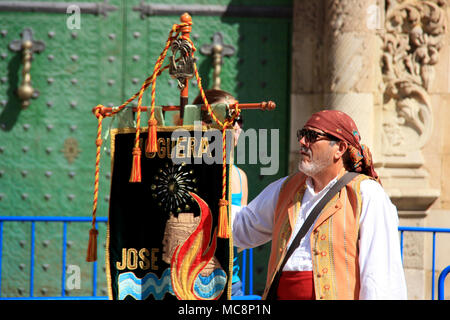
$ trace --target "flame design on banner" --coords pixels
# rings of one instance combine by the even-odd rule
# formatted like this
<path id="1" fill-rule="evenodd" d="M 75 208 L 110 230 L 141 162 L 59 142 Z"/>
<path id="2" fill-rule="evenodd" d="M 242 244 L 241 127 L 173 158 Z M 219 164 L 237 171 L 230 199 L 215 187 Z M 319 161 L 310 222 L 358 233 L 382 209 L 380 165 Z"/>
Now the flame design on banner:
<path id="1" fill-rule="evenodd" d="M 213 238 L 211 242 L 212 217 L 211 212 L 206 202 L 194 193 L 190 192 L 190 194 L 200 207 L 200 214 L 201 218 L 199 224 L 195 230 L 188 238 L 185 242 L 177 247 L 172 257 L 171 266 L 172 289 L 179 300 L 205 300 L 205 298 L 198 295 L 195 291 L 194 285 L 199 274 L 212 258 L 216 249 L 217 241 L 217 230 L 214 230 Z M 206 300 L 217 300 L 221 295 L 225 286 L 223 286 L 218 294 L 214 295 Z"/>

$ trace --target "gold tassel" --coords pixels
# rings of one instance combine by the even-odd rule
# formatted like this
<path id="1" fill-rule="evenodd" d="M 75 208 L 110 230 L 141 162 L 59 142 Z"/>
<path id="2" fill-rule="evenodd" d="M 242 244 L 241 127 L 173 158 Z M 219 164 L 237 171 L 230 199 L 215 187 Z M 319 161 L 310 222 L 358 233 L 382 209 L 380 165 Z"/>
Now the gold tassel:
<path id="1" fill-rule="evenodd" d="M 148 132 L 148 136 L 146 148 L 146 153 L 158 152 L 157 145 L 157 120 L 155 119 L 150 119 L 148 122 L 149 127 Z"/>
<path id="2" fill-rule="evenodd" d="M 89 241 L 88 246 L 86 262 L 93 262 L 97 260 L 97 239 L 98 231 L 94 226 L 91 230 L 90 228 L 89 237 Z"/>
<path id="3" fill-rule="evenodd" d="M 218 237 L 227 239 L 228 237 L 229 239 L 228 217 L 227 211 L 228 207 L 228 201 L 224 199 L 220 199 L 219 202 L 219 211 L 218 232 Z"/>
<path id="4" fill-rule="evenodd" d="M 132 152 L 133 156 L 132 170 L 129 182 L 141 182 L 141 151 L 139 147 L 135 147 Z"/>

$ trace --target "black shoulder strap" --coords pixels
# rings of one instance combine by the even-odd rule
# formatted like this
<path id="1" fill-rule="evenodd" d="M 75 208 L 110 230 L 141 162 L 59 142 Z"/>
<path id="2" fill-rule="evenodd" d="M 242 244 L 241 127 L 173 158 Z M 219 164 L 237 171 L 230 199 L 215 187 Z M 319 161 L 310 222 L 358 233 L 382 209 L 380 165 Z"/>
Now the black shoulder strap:
<path id="1" fill-rule="evenodd" d="M 270 288 L 269 293 L 267 296 L 267 299 L 276 299 L 276 291 L 278 286 L 278 282 L 281 275 L 282 270 L 284 266 L 292 254 L 299 245 L 301 240 L 306 234 L 326 204 L 348 183 L 355 177 L 360 173 L 354 172 L 348 172 L 338 180 L 323 197 L 310 213 L 292 242 L 274 279 Z"/>

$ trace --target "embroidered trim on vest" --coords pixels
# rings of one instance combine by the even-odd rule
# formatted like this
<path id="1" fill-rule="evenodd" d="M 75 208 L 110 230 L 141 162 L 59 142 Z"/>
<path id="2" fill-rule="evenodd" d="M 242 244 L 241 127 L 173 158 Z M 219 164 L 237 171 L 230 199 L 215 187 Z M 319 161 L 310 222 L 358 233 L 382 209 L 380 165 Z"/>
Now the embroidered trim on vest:
<path id="1" fill-rule="evenodd" d="M 268 290 L 280 265 L 286 253 L 287 249 L 286 247 L 292 233 L 292 228 L 289 220 L 288 207 L 292 199 L 296 200 L 295 195 L 298 189 L 303 189 L 306 187 L 304 183 L 306 176 L 300 172 L 287 177 L 281 186 L 279 198 L 275 209 L 273 233 L 271 252 L 269 260 L 265 290 L 263 296 L 263 300 L 267 296 Z M 276 214 L 282 212 L 286 214 Z"/>
<path id="2" fill-rule="evenodd" d="M 354 179 L 335 197 L 330 202 L 324 210 L 323 213 L 327 210 L 333 210 L 333 204 L 336 212 L 321 224 L 314 227 L 311 243 L 315 290 L 317 299 L 358 299 L 360 286 L 359 279 L 358 243 L 359 227 L 359 221 L 362 205 L 362 201 L 360 191 L 360 183 L 370 177 L 360 175 Z"/>

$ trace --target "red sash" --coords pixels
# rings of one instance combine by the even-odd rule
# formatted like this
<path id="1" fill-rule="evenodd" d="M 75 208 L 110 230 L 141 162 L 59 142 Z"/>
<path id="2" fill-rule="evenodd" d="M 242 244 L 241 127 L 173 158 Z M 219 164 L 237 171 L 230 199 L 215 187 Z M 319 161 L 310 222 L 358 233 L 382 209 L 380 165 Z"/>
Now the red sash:
<path id="1" fill-rule="evenodd" d="M 313 271 L 283 271 L 279 281 L 279 284 L 277 290 L 277 300 L 315 300 L 315 296 L 313 276 Z"/>

